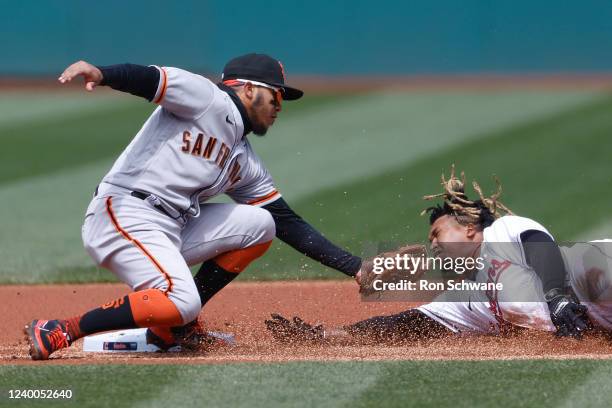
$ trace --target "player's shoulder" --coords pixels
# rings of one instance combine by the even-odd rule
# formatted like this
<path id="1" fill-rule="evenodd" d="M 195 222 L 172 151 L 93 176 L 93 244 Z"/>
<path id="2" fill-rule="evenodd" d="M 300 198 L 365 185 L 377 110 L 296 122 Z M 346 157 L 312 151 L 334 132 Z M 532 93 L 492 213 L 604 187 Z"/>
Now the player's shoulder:
<path id="1" fill-rule="evenodd" d="M 164 86 L 164 80 L 171 87 L 182 91 L 181 92 L 188 95 L 191 92 L 213 94 L 221 95 L 226 94 L 221 90 L 220 90 L 212 80 L 200 74 L 189 71 L 178 67 L 162 66 L 163 67 L 155 66 L 162 72 L 162 77 L 160 82 L 162 87 Z"/>
<path id="2" fill-rule="evenodd" d="M 520 240 L 520 235 L 524 232 L 530 230 L 540 231 L 544 232 L 552 237 L 552 234 L 542 225 L 538 222 L 530 218 L 513 215 L 506 215 L 499 218 L 483 231 L 484 240 L 490 242 L 512 242 Z"/>
<path id="3" fill-rule="evenodd" d="M 172 77 L 178 79 L 182 79 L 186 81 L 192 81 L 201 82 L 212 83 L 212 81 L 206 77 L 197 73 L 192 72 L 185 69 L 176 67 L 168 66 L 154 66 L 165 72 L 168 77 Z"/>

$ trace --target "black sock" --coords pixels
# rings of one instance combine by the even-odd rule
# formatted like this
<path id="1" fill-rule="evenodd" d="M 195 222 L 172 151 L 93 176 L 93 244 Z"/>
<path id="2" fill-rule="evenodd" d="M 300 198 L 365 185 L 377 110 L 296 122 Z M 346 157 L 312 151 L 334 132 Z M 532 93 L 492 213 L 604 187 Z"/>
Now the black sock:
<path id="1" fill-rule="evenodd" d="M 209 260 L 204 262 L 197 273 L 194 278 L 200 297 L 202 306 L 203 306 L 218 292 L 238 276 L 238 273 L 234 273 L 226 271 L 215 263 L 214 260 Z"/>
<path id="2" fill-rule="evenodd" d="M 114 330 L 129 329 L 138 327 L 135 322 L 130 305 L 130 301 L 128 295 L 114 301 L 92 310 L 86 313 L 81 316 L 78 323 L 79 329 L 79 337 L 86 335 L 109 330 Z"/>

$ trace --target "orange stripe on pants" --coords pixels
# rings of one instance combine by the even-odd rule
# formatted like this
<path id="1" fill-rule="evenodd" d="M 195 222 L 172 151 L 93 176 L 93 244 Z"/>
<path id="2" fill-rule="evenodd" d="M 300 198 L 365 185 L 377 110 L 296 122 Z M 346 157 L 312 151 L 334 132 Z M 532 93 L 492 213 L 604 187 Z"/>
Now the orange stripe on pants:
<path id="1" fill-rule="evenodd" d="M 118 232 L 125 239 L 129 241 L 133 244 L 153 263 L 156 268 L 164 277 L 167 283 L 167 289 L 162 293 L 166 294 L 171 291 L 173 287 L 173 283 L 168 273 L 164 269 L 161 265 L 145 247 L 143 244 L 134 238 L 126 231 L 120 226 L 112 208 L 112 197 L 108 197 L 106 201 L 106 209 L 109 216 L 115 228 Z"/>
<path id="2" fill-rule="evenodd" d="M 264 254 L 270 246 L 272 241 L 269 241 L 264 243 L 259 244 L 249 247 L 231 251 L 222 254 L 214 258 L 215 263 L 226 271 L 235 273 L 239 273 L 245 269 L 251 262 Z"/>

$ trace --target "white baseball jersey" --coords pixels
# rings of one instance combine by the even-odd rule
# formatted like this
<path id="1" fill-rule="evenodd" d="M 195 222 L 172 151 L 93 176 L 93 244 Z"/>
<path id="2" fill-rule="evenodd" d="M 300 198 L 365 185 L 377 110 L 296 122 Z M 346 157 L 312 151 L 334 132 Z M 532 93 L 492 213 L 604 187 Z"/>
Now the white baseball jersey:
<path id="1" fill-rule="evenodd" d="M 521 233 L 528 230 L 539 230 L 551 235 L 542 225 L 530 219 L 516 216 L 504 216 L 495 221 L 492 225 L 484 229 L 480 256 L 484 261 L 485 267 L 477 272 L 475 279 L 478 282 L 488 282 L 501 283 L 504 290 L 487 292 L 479 291 L 450 291 L 442 293 L 431 303 L 422 306 L 418 309 L 454 332 L 469 333 L 498 333 L 503 330 L 505 325 L 512 324 L 518 326 L 543 330 L 554 330 L 554 326 L 550 320 L 548 307 L 545 302 L 540 279 L 526 261 L 520 237 Z"/>
<path id="2" fill-rule="evenodd" d="M 193 216 L 198 216 L 200 209 L 200 204 L 215 196 L 226 193 L 237 202 L 258 205 L 264 205 L 280 197 L 274 186 L 271 176 L 251 147 L 246 137 L 243 137 L 244 126 L 240 112 L 228 94 L 204 77 L 177 68 L 161 67 L 160 72 L 160 82 L 153 101 L 160 105 L 149 118 L 103 179 L 100 188 L 104 189 L 106 184 L 151 193 L 164 203 Z"/>

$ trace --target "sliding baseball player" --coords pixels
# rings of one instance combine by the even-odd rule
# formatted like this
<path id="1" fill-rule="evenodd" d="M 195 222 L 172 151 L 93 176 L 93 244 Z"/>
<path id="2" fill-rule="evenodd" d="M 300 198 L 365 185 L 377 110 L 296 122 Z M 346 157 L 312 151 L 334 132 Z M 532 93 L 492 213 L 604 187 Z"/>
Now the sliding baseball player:
<path id="1" fill-rule="evenodd" d="M 379 316 L 339 328 L 331 329 L 311 325 L 296 317 L 292 321 L 276 314 L 266 322 L 268 328 L 276 338 L 283 340 L 345 340 L 353 338 L 364 338 L 370 340 L 410 340 L 439 337 L 454 334 L 503 334 L 517 327 L 547 331 L 556 331 L 558 335 L 580 337 L 591 324 L 604 330 L 612 330 L 612 241 L 596 241 L 559 248 L 546 228 L 530 219 L 514 215 L 498 201 L 499 193 L 485 198 L 478 184 L 473 184 L 481 199 L 472 201 L 464 193 L 465 181 L 455 178 L 454 171 L 449 180 L 441 179 L 445 192 L 425 198 L 443 198 L 443 204 L 427 209 L 430 215 L 429 239 L 433 253 L 440 257 L 479 257 L 483 259 L 483 267 L 474 269 L 468 278 L 490 289 L 449 290 L 441 294 L 431 303 L 390 316 Z M 500 285 L 501 290 L 491 290 L 491 284 Z"/>

